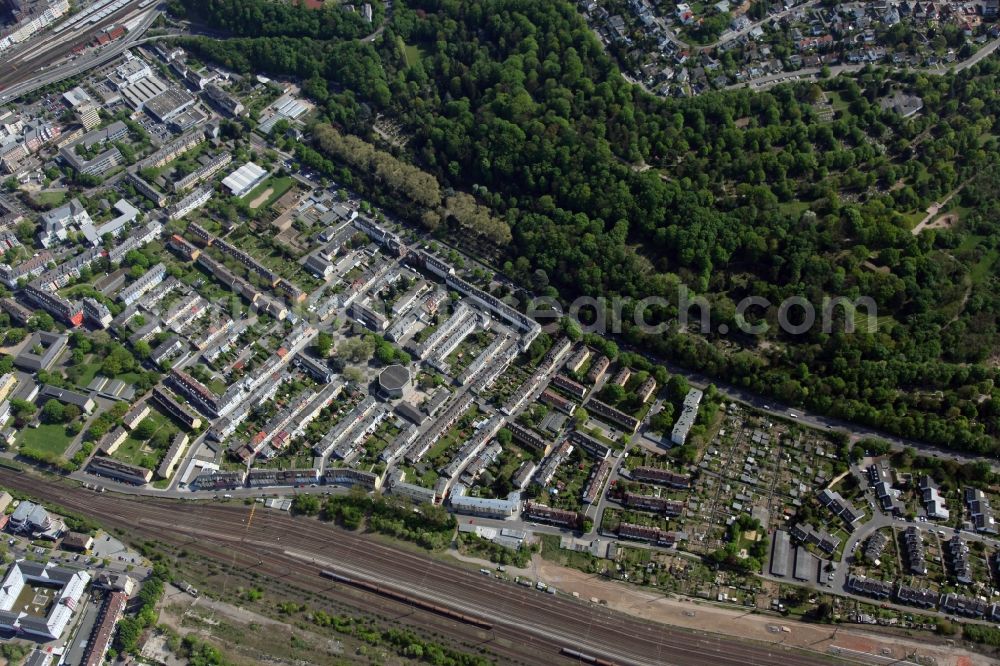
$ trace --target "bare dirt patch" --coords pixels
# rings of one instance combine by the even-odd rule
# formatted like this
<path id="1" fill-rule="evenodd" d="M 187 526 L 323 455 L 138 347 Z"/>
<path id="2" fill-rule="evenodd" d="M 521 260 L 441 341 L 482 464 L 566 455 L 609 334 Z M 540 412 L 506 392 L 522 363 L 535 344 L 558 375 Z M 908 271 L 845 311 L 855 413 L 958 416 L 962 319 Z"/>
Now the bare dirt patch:
<path id="1" fill-rule="evenodd" d="M 891 271 L 888 266 L 879 266 L 870 261 L 865 260 L 862 265 L 869 270 L 873 272 L 884 274 L 889 274 Z"/>
<path id="2" fill-rule="evenodd" d="M 924 229 L 946 229 L 952 227 L 957 223 L 959 218 L 957 214 L 953 213 L 948 213 L 938 217 L 926 225 L 925 225 Z"/>
<path id="3" fill-rule="evenodd" d="M 938 666 L 958 666 L 963 658 L 977 660 L 982 657 L 968 651 L 926 640 L 919 640 L 875 634 L 853 625 L 817 625 L 756 613 L 750 610 L 723 607 L 701 601 L 672 597 L 560 566 L 535 555 L 530 566 L 530 575 L 565 593 L 577 593 L 583 601 L 595 598 L 612 609 L 670 625 L 811 649 L 824 652 L 832 646 L 899 658 L 914 654 L 931 657 Z M 789 631 L 775 631 L 775 626 L 787 627 Z"/>
<path id="4" fill-rule="evenodd" d="M 273 193 L 273 188 L 268 188 L 263 192 L 249 204 L 250 209 L 255 209 L 264 204 L 270 197 Z"/>

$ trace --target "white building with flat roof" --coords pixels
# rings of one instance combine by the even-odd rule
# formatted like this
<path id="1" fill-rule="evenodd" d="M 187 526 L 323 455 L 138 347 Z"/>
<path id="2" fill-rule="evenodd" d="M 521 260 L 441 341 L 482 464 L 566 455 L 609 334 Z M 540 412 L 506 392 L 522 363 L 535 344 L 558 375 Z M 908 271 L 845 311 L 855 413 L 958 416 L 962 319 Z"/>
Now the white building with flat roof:
<path id="1" fill-rule="evenodd" d="M 241 197 L 247 194 L 267 177 L 268 171 L 252 162 L 248 162 L 237 169 L 224 179 L 221 183 L 231 192 L 233 196 Z"/>

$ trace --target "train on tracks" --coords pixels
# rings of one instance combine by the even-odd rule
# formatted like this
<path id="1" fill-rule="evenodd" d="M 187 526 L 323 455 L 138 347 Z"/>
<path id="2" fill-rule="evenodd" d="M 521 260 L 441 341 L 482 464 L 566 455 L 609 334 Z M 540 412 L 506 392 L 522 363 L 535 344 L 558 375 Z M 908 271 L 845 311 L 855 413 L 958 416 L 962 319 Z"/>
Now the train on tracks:
<path id="1" fill-rule="evenodd" d="M 580 662 L 597 666 L 619 666 L 617 663 L 606 659 L 585 653 L 567 647 L 563 647 L 560 652 L 563 655 Z"/>
<path id="2" fill-rule="evenodd" d="M 319 575 L 325 578 L 371 592 L 442 616 L 486 630 L 493 630 L 493 625 L 480 618 L 464 614 L 403 593 L 368 581 L 360 580 L 345 576 L 329 570 L 321 570 Z"/>

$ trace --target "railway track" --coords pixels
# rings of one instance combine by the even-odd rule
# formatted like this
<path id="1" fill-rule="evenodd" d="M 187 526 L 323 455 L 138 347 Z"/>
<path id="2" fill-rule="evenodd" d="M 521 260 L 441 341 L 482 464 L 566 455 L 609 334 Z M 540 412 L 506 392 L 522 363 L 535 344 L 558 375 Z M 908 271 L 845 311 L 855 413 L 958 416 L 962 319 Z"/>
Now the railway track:
<path id="1" fill-rule="evenodd" d="M 434 626 L 461 641 L 479 643 L 524 663 L 551 663 L 568 659 L 559 653 L 567 647 L 593 657 L 620 664 L 791 664 L 808 666 L 832 663 L 833 659 L 825 655 L 651 623 L 601 607 L 540 593 L 490 578 L 312 520 L 269 511 L 257 513 L 249 530 L 246 524 L 249 514 L 246 507 L 93 493 L 64 481 L 43 481 L 32 475 L 0 469 L 0 484 L 55 503 L 142 538 L 157 540 L 182 547 L 241 570 L 252 571 L 369 610 L 373 605 L 400 613 L 408 611 L 419 621 L 413 626 Z M 386 585 L 431 604 L 441 605 L 466 616 L 482 618 L 494 626 L 488 631 L 366 591 L 319 578 L 322 569 L 331 569 L 380 585 Z"/>

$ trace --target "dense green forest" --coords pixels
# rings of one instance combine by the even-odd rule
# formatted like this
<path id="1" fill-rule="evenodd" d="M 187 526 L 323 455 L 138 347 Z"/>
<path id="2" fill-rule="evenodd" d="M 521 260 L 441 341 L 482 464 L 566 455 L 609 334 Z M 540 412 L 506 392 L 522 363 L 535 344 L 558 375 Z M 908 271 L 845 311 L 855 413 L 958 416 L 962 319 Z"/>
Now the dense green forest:
<path id="1" fill-rule="evenodd" d="M 1000 228 L 997 122 L 1000 61 L 994 56 L 961 73 L 940 77 L 867 70 L 858 75 L 761 91 L 718 92 L 683 100 L 656 99 L 624 80 L 570 2 L 525 0 L 397 0 L 381 35 L 373 43 L 359 43 L 352 32 L 321 33 L 258 22 L 270 0 L 240 0 L 241 12 L 209 12 L 200 0 L 178 0 L 189 13 L 242 37 L 226 40 L 185 40 L 186 47 L 237 70 L 298 76 L 338 130 L 373 140 L 372 123 L 377 112 L 396 119 L 410 135 L 405 149 L 392 149 L 448 186 L 472 193 L 511 229 L 511 242 L 501 248 L 505 273 L 526 286 L 568 299 L 581 294 L 676 298 L 681 283 L 712 301 L 713 323 L 736 327 L 735 303 L 750 294 L 775 302 L 799 294 L 819 306 L 823 296 L 870 296 L 878 303 L 878 332 L 781 334 L 774 325 L 764 339 L 673 330 L 655 337 L 626 329 L 625 340 L 689 367 L 814 410 L 876 426 L 900 435 L 977 452 L 997 452 L 1000 432 L 1000 390 L 996 389 L 999 298 L 997 280 Z M 952 205 L 960 220 L 953 228 L 910 232 L 926 207 L 957 189 Z M 881 107 L 878 101 L 899 90 L 921 96 L 925 109 L 909 120 Z M 328 152 L 317 160 L 343 180 L 345 157 Z M 404 197 L 396 209 L 426 224 L 426 212 Z M 656 315 L 671 320 L 677 313 L 669 306 Z M 824 101 L 832 106 L 834 117 L 820 112 Z"/>

